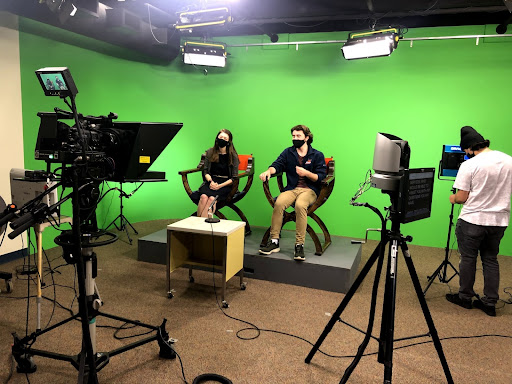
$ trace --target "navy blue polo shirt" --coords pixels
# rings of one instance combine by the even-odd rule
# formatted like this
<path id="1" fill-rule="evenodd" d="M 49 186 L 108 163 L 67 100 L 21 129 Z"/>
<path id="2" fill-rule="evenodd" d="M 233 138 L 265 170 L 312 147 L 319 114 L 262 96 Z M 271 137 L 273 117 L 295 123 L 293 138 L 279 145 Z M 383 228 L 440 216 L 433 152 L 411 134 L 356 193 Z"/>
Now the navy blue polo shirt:
<path id="1" fill-rule="evenodd" d="M 299 176 L 296 171 L 296 166 L 299 166 L 299 160 L 296 148 L 292 146 L 285 149 L 270 166 L 275 168 L 277 173 L 284 172 L 286 173 L 287 183 L 285 190 L 291 190 L 297 187 Z M 318 175 L 318 179 L 315 183 L 308 178 L 305 178 L 307 186 L 313 190 L 318 196 L 321 186 L 321 182 L 326 176 L 327 171 L 324 154 L 308 145 L 308 150 L 306 156 L 304 157 L 302 167 L 307 170 Z"/>

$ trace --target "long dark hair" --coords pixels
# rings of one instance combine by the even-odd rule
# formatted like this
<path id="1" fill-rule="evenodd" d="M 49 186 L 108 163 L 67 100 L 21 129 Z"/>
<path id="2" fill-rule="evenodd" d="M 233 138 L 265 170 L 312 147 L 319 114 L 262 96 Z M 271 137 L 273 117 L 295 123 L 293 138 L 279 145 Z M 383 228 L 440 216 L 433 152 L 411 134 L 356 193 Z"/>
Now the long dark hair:
<path id="1" fill-rule="evenodd" d="M 229 165 L 233 165 L 233 159 L 237 158 L 239 156 L 238 155 L 233 143 L 233 137 L 231 132 L 227 129 L 221 129 L 217 134 L 215 137 L 215 142 L 211 156 L 210 161 L 211 162 L 218 162 L 219 160 L 219 156 L 220 150 L 216 140 L 218 137 L 220 133 L 225 133 L 227 134 L 229 138 L 229 142 L 227 150 L 227 152 L 229 155 Z"/>

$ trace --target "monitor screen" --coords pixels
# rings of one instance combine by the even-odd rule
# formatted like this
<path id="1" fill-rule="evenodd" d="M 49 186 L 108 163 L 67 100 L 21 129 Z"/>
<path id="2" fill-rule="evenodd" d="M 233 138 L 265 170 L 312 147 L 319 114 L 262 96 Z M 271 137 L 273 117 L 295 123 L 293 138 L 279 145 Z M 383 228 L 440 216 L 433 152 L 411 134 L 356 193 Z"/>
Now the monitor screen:
<path id="1" fill-rule="evenodd" d="M 443 145 L 442 159 L 441 159 L 439 176 L 448 177 L 456 177 L 461 164 L 463 162 L 468 159 L 465 152 L 461 149 L 459 145 Z"/>
<path id="2" fill-rule="evenodd" d="M 400 189 L 401 193 L 398 207 L 402 223 L 406 223 L 430 217 L 431 211 L 435 170 L 434 168 L 418 168 L 416 169 L 409 169 L 405 170 L 401 183 Z"/>
<path id="3" fill-rule="evenodd" d="M 78 92 L 75 84 L 68 68 L 64 67 L 50 67 L 46 68 L 42 68 L 36 71 L 36 74 L 46 96 L 57 96 L 62 97 L 75 96 Z"/>

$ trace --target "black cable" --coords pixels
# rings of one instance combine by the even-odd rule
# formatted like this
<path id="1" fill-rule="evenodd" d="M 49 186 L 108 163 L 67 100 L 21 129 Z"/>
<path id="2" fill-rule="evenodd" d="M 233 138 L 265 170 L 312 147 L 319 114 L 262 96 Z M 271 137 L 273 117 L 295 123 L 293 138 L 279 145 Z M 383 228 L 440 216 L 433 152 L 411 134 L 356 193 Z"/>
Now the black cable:
<path id="1" fill-rule="evenodd" d="M 136 324 L 131 324 L 131 326 L 127 327 L 124 326 L 130 324 L 127 322 L 118 327 L 117 326 L 117 330 L 114 333 L 113 337 L 118 340 L 120 340 L 132 338 L 146 335 L 151 333 L 155 331 L 153 330 L 152 330 L 138 334 L 131 335 L 127 336 L 117 336 L 118 333 L 123 330 L 132 329 L 140 326 Z M 133 321 L 138 322 L 138 319 Z"/>
<path id="2" fill-rule="evenodd" d="M 180 365 L 183 378 L 184 383 L 187 384 L 188 384 L 188 381 L 187 383 L 184 370 L 184 366 L 181 358 L 179 354 L 175 351 L 174 351 L 176 355 L 178 358 Z"/>
<path id="3" fill-rule="evenodd" d="M 9 367 L 9 373 L 7 377 L 4 382 L 4 384 L 8 384 L 8 383 L 11 379 L 13 375 L 14 369 L 14 357 L 11 353 L 9 361 L 10 362 Z"/>
<path id="4" fill-rule="evenodd" d="M 43 247 L 42 250 L 46 258 L 49 267 L 51 279 L 52 280 L 53 292 L 53 302 L 52 311 L 50 315 L 50 317 L 46 325 L 43 329 L 47 329 L 49 326 L 53 318 L 55 312 L 57 299 L 56 298 L 56 291 L 55 280 L 53 274 L 53 273 L 49 259 Z M 40 280 L 41 288 L 43 285 L 41 284 L 43 284 L 42 280 Z"/>

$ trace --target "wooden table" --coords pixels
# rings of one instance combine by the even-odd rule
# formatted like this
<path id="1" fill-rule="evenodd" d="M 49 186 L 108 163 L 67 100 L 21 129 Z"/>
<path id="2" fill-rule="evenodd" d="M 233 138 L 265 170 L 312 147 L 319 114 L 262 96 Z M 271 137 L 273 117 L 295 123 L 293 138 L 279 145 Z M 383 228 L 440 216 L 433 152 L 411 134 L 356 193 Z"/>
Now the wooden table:
<path id="1" fill-rule="evenodd" d="M 222 273 L 222 304 L 224 308 L 228 307 L 225 297 L 226 283 L 229 279 L 238 273 L 240 277 L 240 288 L 245 291 L 246 285 L 243 281 L 243 260 L 244 256 L 245 222 L 226 220 L 221 220 L 217 223 L 206 223 L 204 217 L 189 217 L 167 226 L 167 246 L 166 269 L 167 293 L 169 298 L 173 297 L 170 278 L 172 272 L 181 266 L 185 265 L 189 267 L 189 279 L 193 283 L 192 268 L 209 268 Z"/>

